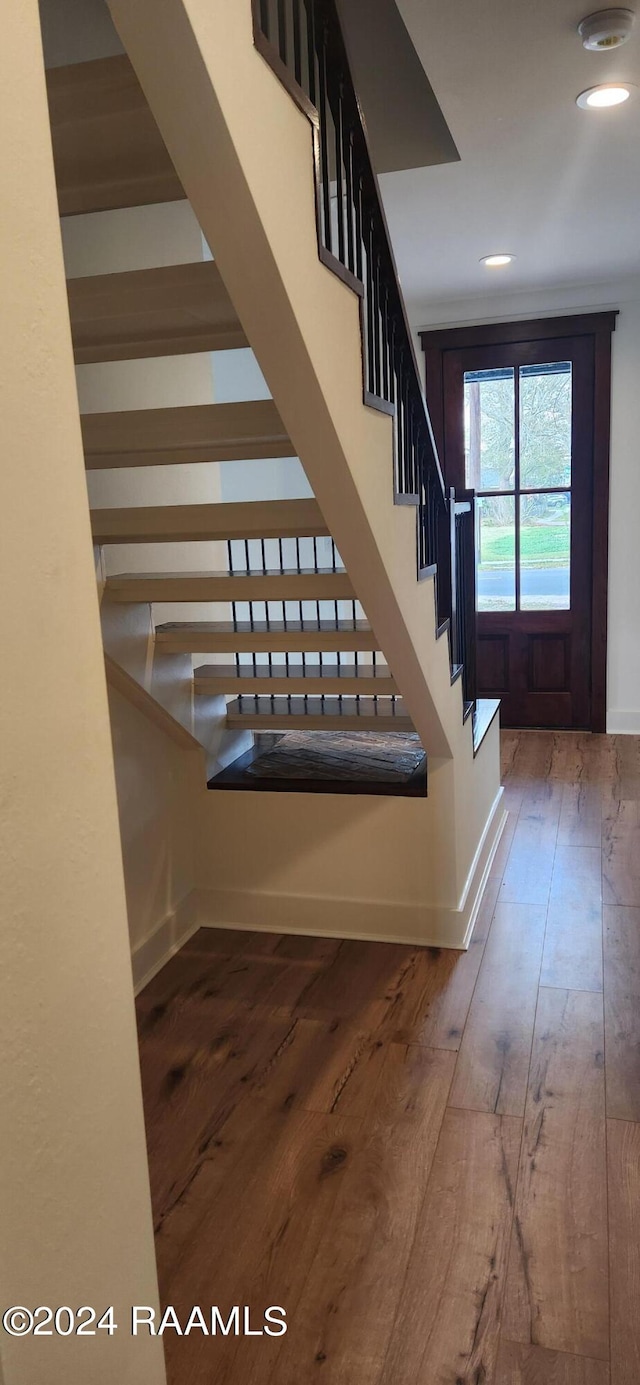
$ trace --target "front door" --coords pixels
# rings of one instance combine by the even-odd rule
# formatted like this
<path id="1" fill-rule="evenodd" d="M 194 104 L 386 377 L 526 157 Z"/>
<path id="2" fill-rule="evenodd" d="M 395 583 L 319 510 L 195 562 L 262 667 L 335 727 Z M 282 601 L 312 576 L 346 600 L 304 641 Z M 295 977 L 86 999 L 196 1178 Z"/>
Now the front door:
<path id="1" fill-rule="evenodd" d="M 594 349 L 592 336 L 569 336 L 445 351 L 443 364 L 444 436 L 447 482 L 457 488 L 474 489 L 478 497 L 477 550 L 478 696 L 501 697 L 503 726 L 587 728 L 591 723 L 591 669 Z"/>

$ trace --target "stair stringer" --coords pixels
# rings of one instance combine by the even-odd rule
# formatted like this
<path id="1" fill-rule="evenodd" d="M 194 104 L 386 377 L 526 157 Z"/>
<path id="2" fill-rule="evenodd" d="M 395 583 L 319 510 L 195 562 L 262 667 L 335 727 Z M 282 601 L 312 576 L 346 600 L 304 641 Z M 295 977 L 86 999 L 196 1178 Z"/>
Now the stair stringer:
<path id="1" fill-rule="evenodd" d="M 429 757 L 430 795 L 439 797 L 456 847 L 455 866 L 445 889 L 453 903 L 461 897 L 483 825 L 480 801 L 493 803 L 500 787 L 496 737 L 488 737 L 474 763 L 471 719 L 464 724 L 460 681 L 451 687 L 448 639 L 436 640 L 433 580 L 416 581 L 416 515 L 413 506 L 393 504 L 392 419 L 364 405 L 359 297 L 320 262 L 318 255 L 310 125 L 253 45 L 251 0 L 109 0 L 110 10 L 235 307 L 332 534 Z M 493 792 L 473 798 L 480 760 Z"/>

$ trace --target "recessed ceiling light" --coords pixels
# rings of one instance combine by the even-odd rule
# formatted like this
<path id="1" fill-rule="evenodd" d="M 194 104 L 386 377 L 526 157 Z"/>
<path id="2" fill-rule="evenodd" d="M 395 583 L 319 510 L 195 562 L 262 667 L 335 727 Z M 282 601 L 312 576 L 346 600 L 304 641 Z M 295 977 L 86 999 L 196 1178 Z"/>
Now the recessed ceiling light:
<path id="1" fill-rule="evenodd" d="M 481 258 L 480 262 L 486 266 L 491 268 L 504 267 L 512 263 L 515 257 L 511 254 L 507 253 L 495 253 Z"/>
<path id="2" fill-rule="evenodd" d="M 627 101 L 632 93 L 629 85 L 616 83 L 596 86 L 581 93 L 577 98 L 577 105 L 583 109 L 602 109 L 617 106 Z"/>

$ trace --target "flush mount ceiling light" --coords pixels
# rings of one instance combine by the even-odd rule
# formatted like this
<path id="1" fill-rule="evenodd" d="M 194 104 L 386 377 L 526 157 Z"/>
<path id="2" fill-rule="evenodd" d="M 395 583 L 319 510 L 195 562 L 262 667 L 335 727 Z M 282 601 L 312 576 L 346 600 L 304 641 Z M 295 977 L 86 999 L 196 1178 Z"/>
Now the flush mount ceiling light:
<path id="1" fill-rule="evenodd" d="M 631 95 L 631 88 L 629 84 L 624 83 L 611 83 L 597 86 L 582 92 L 577 98 L 577 105 L 583 109 L 604 109 L 620 105 L 627 101 Z"/>
<path id="2" fill-rule="evenodd" d="M 607 52 L 624 44 L 629 38 L 635 18 L 634 12 L 624 8 L 612 8 L 593 13 L 582 20 L 577 28 L 584 47 L 590 51 Z"/>
<path id="3" fill-rule="evenodd" d="M 495 268 L 504 267 L 512 263 L 515 258 L 512 254 L 502 252 L 488 255 L 481 258 L 480 263 L 490 268 Z"/>

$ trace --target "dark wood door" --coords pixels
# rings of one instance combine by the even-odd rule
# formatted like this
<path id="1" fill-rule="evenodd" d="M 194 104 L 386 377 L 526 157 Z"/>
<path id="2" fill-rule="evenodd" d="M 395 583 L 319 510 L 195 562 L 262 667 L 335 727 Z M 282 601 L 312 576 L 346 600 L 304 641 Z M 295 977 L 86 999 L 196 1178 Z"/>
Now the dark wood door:
<path id="1" fill-rule="evenodd" d="M 453 486 L 474 489 L 478 495 L 477 566 L 478 695 L 502 698 L 502 724 L 517 727 L 587 728 L 591 723 L 592 535 L 594 427 L 594 337 L 580 335 L 446 351 L 443 364 L 444 448 L 447 482 Z"/>

